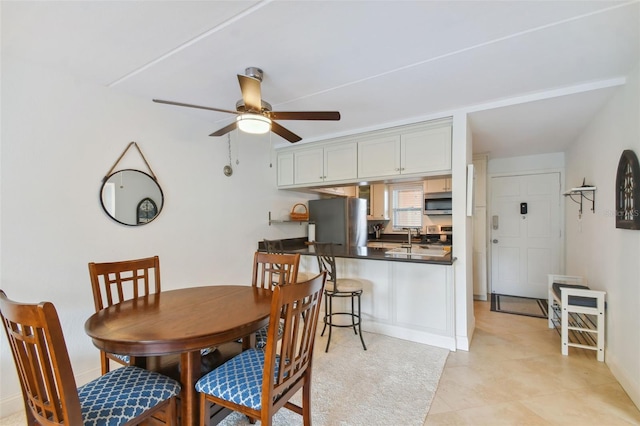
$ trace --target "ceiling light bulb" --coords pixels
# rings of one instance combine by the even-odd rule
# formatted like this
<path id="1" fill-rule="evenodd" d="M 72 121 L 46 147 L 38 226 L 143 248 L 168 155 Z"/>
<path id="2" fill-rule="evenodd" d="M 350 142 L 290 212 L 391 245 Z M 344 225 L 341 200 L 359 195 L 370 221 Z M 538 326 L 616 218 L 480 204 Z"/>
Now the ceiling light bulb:
<path id="1" fill-rule="evenodd" d="M 246 113 L 237 116 L 237 123 L 240 130 L 247 133 L 256 134 L 263 134 L 269 132 L 271 128 L 271 120 L 268 118 L 258 114 Z"/>

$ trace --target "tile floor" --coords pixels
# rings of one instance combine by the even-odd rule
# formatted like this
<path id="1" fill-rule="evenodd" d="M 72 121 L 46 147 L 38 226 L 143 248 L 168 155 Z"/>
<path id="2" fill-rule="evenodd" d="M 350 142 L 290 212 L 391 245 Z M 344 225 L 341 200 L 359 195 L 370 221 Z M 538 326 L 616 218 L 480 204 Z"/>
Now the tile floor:
<path id="1" fill-rule="evenodd" d="M 594 351 L 571 348 L 567 358 L 560 354 L 560 338 L 556 331 L 548 328 L 545 319 L 491 312 L 489 302 L 475 301 L 476 326 L 470 352 L 460 351 L 450 353 L 429 413 L 424 425 L 613 425 L 640 424 L 640 413 L 604 363 L 597 362 Z"/>

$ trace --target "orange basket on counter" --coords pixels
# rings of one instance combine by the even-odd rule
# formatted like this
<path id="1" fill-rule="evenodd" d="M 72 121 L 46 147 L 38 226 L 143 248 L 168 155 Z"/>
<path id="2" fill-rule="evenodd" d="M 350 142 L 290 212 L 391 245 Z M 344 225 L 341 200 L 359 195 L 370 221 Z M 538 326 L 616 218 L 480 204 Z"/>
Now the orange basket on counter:
<path id="1" fill-rule="evenodd" d="M 291 211 L 290 214 L 290 220 L 297 221 L 306 221 L 309 219 L 309 215 L 308 210 L 306 205 L 301 203 L 298 203 L 293 206 Z M 300 206 L 304 208 L 304 212 L 295 211 L 298 206 Z"/>

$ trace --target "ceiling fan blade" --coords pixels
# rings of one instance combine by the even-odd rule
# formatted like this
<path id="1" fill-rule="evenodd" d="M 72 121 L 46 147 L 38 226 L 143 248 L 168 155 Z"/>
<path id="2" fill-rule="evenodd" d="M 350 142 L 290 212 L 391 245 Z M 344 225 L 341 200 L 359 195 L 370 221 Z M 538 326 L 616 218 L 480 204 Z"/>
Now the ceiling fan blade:
<path id="1" fill-rule="evenodd" d="M 268 114 L 271 119 L 282 120 L 332 120 L 336 121 L 341 119 L 339 111 L 309 111 L 289 112 L 273 111 L 268 113 Z"/>
<path id="2" fill-rule="evenodd" d="M 230 124 L 209 135 L 210 136 L 215 136 L 213 137 L 221 136 L 237 128 L 237 121 L 235 121 Z"/>
<path id="3" fill-rule="evenodd" d="M 258 112 L 262 111 L 261 87 L 261 83 L 259 79 L 243 75 L 238 74 L 238 79 L 240 86 L 244 103 L 246 109 L 251 111 Z"/>
<path id="4" fill-rule="evenodd" d="M 272 120 L 271 127 L 271 131 L 277 134 L 292 143 L 299 142 L 302 138 Z"/>
<path id="5" fill-rule="evenodd" d="M 177 102 L 165 100 L 155 99 L 153 99 L 153 102 L 172 105 L 194 108 L 209 110 L 220 112 L 230 113 L 234 114 L 238 114 L 238 112 L 229 110 L 210 107 L 196 105 Z"/>

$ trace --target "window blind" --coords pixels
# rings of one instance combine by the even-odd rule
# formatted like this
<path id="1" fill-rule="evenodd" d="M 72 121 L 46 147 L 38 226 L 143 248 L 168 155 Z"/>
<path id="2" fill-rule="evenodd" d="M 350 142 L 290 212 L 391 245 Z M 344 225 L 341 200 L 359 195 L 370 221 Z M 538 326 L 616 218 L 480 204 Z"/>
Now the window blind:
<path id="1" fill-rule="evenodd" d="M 396 229 L 409 227 L 414 228 L 422 227 L 423 209 L 424 200 L 423 187 L 421 184 L 413 184 L 411 185 L 396 185 L 392 186 L 392 210 L 393 228 Z"/>

